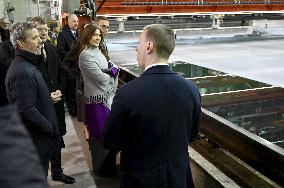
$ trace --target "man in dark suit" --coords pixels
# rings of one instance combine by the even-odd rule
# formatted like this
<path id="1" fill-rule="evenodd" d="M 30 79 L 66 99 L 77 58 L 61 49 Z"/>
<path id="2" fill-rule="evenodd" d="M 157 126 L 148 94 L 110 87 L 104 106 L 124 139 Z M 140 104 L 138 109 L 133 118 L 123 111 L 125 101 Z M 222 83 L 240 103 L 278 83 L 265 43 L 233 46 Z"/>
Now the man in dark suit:
<path id="1" fill-rule="evenodd" d="M 5 18 L 1 18 L 0 21 L 0 43 L 6 41 L 6 40 L 10 40 L 9 23 L 10 25 L 9 20 L 10 19 Z"/>
<path id="2" fill-rule="evenodd" d="M 76 15 L 72 14 L 68 17 L 68 24 L 62 28 L 62 30 L 59 34 L 57 40 L 57 48 L 59 56 L 62 62 L 65 57 L 66 54 L 70 51 L 72 44 L 78 37 L 78 18 Z"/>
<path id="3" fill-rule="evenodd" d="M 17 22 L 12 28 L 11 37 L 13 45 L 16 49 L 15 54 L 15 58 L 12 62 L 8 70 L 5 81 L 6 87 L 6 91 L 9 103 L 15 104 L 24 124 L 32 137 L 45 172 L 47 176 L 49 162 L 54 153 L 58 152 L 60 148 L 60 138 L 58 124 L 55 109 L 47 86 L 38 68 L 42 60 L 41 51 L 42 42 L 39 36 L 37 29 L 29 23 L 25 22 Z"/>
<path id="4" fill-rule="evenodd" d="M 62 98 L 63 79 L 64 75 L 62 64 L 55 48 L 48 39 L 48 31 L 47 22 L 45 18 L 41 16 L 37 16 L 30 19 L 30 22 L 34 24 L 38 31 L 40 37 L 42 41 L 42 56 L 43 58 L 39 68 L 47 85 L 53 101 L 56 112 L 58 122 L 60 137 L 61 135 L 61 148 L 65 148 L 63 137 L 66 133 L 65 111 L 64 106 L 64 102 Z M 61 149 L 59 152 L 54 154 L 50 161 L 51 165 L 51 172 L 52 180 L 56 181 L 60 181 L 67 184 L 73 184 L 75 181 L 75 179 L 71 177 L 64 174 L 63 171 L 61 161 Z"/>
<path id="5" fill-rule="evenodd" d="M 97 26 L 101 31 L 103 37 L 100 43 L 99 47 L 102 52 L 105 56 L 108 62 L 110 59 L 110 58 L 108 54 L 108 49 L 106 45 L 104 40 L 106 37 L 108 33 L 109 29 L 109 20 L 104 16 L 98 16 L 95 18 L 95 22 Z"/>
<path id="6" fill-rule="evenodd" d="M 72 43 L 77 39 L 78 35 L 78 18 L 76 15 L 72 14 L 68 17 L 68 25 L 64 26 L 62 30 L 59 34 L 57 40 L 57 50 L 61 61 L 62 63 L 66 55 L 71 49 Z M 70 115 L 75 116 L 76 116 L 77 112 L 76 97 L 76 82 L 75 78 L 69 76 L 66 71 L 66 80 L 65 97 L 65 101 L 67 105 Z"/>
<path id="7" fill-rule="evenodd" d="M 5 86 L 5 80 L 6 74 L 11 62 L 14 58 L 14 49 L 11 42 L 10 41 L 9 22 L 10 21 L 6 18 L 1 18 L 0 21 L 0 74 L 0 106 L 9 104 L 8 103 L 8 100 L 6 95 Z"/>
<path id="8" fill-rule="evenodd" d="M 183 188 L 194 187 L 190 169 L 188 150 L 188 144 L 198 137 L 201 117 L 200 95 L 198 89 L 189 81 L 180 76 L 175 72 L 171 70 L 167 63 L 170 55 L 173 51 L 175 46 L 174 32 L 166 26 L 161 24 L 153 24 L 145 27 L 139 39 L 139 44 L 136 49 L 137 53 L 138 66 L 145 71 L 140 77 L 124 85 L 118 90 L 113 102 L 104 133 L 104 146 L 108 149 L 121 150 L 120 183 L 120 187 L 125 188 L 164 188 L 168 187 L 175 188 Z"/>
<path id="9" fill-rule="evenodd" d="M 3 106 L 8 104 L 8 100 L 7 98 L 5 86 L 5 82 L 6 74 L 11 62 L 5 50 L 4 49 L 3 44 L 4 43 L 0 44 L 0 73 L 1 71 L 0 78 L 0 106 Z"/>
<path id="10" fill-rule="evenodd" d="M 1 187 L 10 188 L 20 187 L 35 188 L 47 188 L 49 187 L 39 159 L 29 134 L 28 133 L 19 118 L 15 108 L 10 106 L 0 107 L 0 167 L 0 177 Z"/>

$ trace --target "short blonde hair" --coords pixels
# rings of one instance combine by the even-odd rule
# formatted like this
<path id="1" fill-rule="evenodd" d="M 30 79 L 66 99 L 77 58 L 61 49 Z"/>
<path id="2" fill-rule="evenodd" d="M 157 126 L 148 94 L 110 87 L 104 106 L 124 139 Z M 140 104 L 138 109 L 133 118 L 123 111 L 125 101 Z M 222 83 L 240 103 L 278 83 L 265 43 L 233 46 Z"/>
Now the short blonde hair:
<path id="1" fill-rule="evenodd" d="M 156 51 L 158 57 L 164 59 L 169 59 L 169 58 L 173 51 L 175 47 L 175 38 L 173 30 L 171 30 L 168 26 L 161 24 L 152 24 L 144 27 L 144 31 L 146 31 L 146 37 L 147 39 L 152 41 L 154 44 Z"/>

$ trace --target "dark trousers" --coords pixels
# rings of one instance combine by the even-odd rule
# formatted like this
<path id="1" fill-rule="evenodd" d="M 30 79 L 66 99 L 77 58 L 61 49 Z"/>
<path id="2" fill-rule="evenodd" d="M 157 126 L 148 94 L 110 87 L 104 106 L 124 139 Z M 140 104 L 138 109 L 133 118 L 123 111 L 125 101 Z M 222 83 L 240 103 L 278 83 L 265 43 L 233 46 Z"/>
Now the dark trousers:
<path id="1" fill-rule="evenodd" d="M 51 173 L 54 174 L 59 174 L 63 173 L 62 165 L 61 160 L 61 149 L 59 151 L 52 156 L 50 160 L 51 168 Z M 61 137 L 61 148 L 63 148 L 65 147 L 64 141 L 62 135 Z"/>
<path id="2" fill-rule="evenodd" d="M 113 177 L 117 175 L 116 160 L 116 156 L 118 152 L 118 151 L 107 150 L 103 147 L 102 140 L 97 138 L 91 137 L 90 138 L 89 143 L 89 147 L 91 152 L 92 162 L 94 174 L 97 176 L 106 177 Z"/>
<path id="3" fill-rule="evenodd" d="M 59 132 L 61 136 L 61 137 L 66 134 L 67 131 L 66 130 L 65 113 L 64 101 L 63 99 L 58 102 L 54 104 L 56 112 L 56 114 L 58 122 Z M 64 142 L 62 137 L 61 139 L 61 144 L 63 144 L 62 148 L 63 146 L 64 148 Z"/>
<path id="4" fill-rule="evenodd" d="M 61 160 L 61 149 L 59 152 L 52 157 L 50 161 L 51 167 L 51 173 L 54 174 L 59 174 L 63 173 L 62 165 Z"/>
<path id="5" fill-rule="evenodd" d="M 43 166 L 44 173 L 46 176 L 47 177 L 48 176 L 49 162 L 48 161 L 46 162 L 42 162 L 42 166 Z"/>
<path id="6" fill-rule="evenodd" d="M 85 105 L 84 90 L 83 79 L 81 74 L 76 77 L 76 93 L 77 109 L 77 120 L 81 122 L 85 122 Z"/>
<path id="7" fill-rule="evenodd" d="M 67 79 L 66 87 L 65 92 L 65 101 L 67 105 L 70 115 L 75 116 L 76 116 L 77 112 L 76 95 L 76 80 L 74 79 Z"/>

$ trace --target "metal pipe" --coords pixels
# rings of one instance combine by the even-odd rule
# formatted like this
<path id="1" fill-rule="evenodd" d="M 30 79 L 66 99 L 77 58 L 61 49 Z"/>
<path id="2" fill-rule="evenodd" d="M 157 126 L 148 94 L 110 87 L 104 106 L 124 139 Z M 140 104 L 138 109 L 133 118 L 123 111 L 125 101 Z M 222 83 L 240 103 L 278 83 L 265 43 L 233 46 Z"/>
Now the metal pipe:
<path id="1" fill-rule="evenodd" d="M 37 4 L 38 12 L 38 16 L 40 16 L 40 9 L 39 0 L 37 0 Z"/>

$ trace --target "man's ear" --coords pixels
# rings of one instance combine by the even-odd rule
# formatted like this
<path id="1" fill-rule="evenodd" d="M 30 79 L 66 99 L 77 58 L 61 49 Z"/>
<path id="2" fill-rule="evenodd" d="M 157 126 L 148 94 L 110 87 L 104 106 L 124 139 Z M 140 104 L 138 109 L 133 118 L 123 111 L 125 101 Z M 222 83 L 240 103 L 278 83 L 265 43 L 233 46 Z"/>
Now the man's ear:
<path id="1" fill-rule="evenodd" d="M 18 46 L 22 48 L 23 48 L 24 44 L 23 42 L 24 41 L 18 40 L 16 41 Z"/>
<path id="2" fill-rule="evenodd" d="M 151 53 L 152 52 L 154 47 L 153 42 L 148 42 L 147 48 L 145 49 L 147 49 L 147 53 Z"/>

